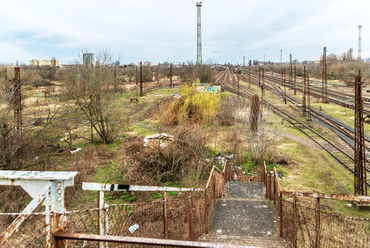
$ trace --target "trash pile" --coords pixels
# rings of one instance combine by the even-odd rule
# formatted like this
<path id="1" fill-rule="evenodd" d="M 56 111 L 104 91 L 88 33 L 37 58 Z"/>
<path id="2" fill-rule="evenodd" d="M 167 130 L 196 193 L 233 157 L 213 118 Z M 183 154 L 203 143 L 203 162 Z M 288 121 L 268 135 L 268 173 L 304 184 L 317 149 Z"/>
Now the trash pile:
<path id="1" fill-rule="evenodd" d="M 144 141 L 145 144 L 143 145 L 146 147 L 150 147 L 152 148 L 158 146 L 159 141 L 160 143 L 160 147 L 163 148 L 167 147 L 168 145 L 168 143 L 162 141 L 172 141 L 174 140 L 174 136 L 164 133 L 158 133 L 156 134 L 150 135 L 145 137 L 143 141 Z"/>

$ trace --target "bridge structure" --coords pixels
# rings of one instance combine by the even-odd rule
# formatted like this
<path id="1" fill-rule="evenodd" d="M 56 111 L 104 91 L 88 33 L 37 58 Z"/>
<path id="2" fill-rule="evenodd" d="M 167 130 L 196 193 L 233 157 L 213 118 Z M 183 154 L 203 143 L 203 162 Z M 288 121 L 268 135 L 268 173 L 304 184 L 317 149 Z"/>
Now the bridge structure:
<path id="1" fill-rule="evenodd" d="M 257 182 L 233 182 L 236 171 L 230 163 L 226 161 L 222 171 L 214 165 L 204 188 L 184 188 L 94 183 L 85 182 L 80 185 L 74 185 L 75 172 L 24 172 L 0 171 L 0 187 L 8 187 L 6 192 L 19 185 L 31 196 L 29 203 L 21 201 L 27 207 L 21 212 L 10 212 L 5 203 L 0 214 L 1 247 L 122 247 L 122 243 L 127 247 L 316 247 L 345 247 L 350 244 L 354 247 L 368 247 L 370 243 L 368 227 L 370 223 L 370 219 L 347 217 L 342 215 L 325 212 L 323 207 L 327 201 L 340 201 L 344 204 L 355 203 L 370 203 L 370 197 L 366 196 L 296 192 L 285 191 L 281 188 L 278 174 L 275 167 L 269 167 L 264 163 L 259 168 Z M 162 197 L 150 202 L 121 204 L 107 204 L 106 199 L 119 191 L 139 193 L 158 192 Z M 96 201 L 96 207 L 86 209 L 74 208 L 68 204 L 69 199 L 78 197 Z M 86 195 L 78 195 L 73 187 L 82 189 Z"/>

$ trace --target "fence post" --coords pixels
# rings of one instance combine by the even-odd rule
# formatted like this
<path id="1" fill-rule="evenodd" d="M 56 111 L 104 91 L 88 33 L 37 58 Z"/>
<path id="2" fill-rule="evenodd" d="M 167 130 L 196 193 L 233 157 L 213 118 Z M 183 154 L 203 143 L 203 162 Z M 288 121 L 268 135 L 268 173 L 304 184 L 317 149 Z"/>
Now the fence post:
<path id="1" fill-rule="evenodd" d="M 167 202 L 166 191 L 163 191 L 163 205 L 164 221 L 164 239 L 168 239 L 168 231 L 167 214 Z"/>
<path id="2" fill-rule="evenodd" d="M 188 206 L 189 211 L 188 213 L 189 215 L 188 214 L 189 230 L 189 241 L 192 241 L 192 191 L 189 191 Z"/>
<path id="3" fill-rule="evenodd" d="M 316 212 L 316 248 L 319 248 L 320 246 L 320 198 L 318 197 L 316 201 L 316 210 L 315 208 Z"/>
<path id="4" fill-rule="evenodd" d="M 215 173 L 213 173 L 213 203 L 215 203 L 216 199 L 216 182 Z"/>
<path id="5" fill-rule="evenodd" d="M 98 234 L 101 235 L 105 235 L 104 215 L 103 209 L 105 204 L 104 201 L 104 191 L 99 191 L 97 192 L 98 196 L 98 200 L 97 204 L 98 210 Z M 105 248 L 105 242 L 99 242 L 99 248 Z"/>
<path id="6" fill-rule="evenodd" d="M 283 235 L 283 212 L 282 199 L 283 201 L 282 197 L 282 193 L 280 193 L 279 202 L 279 209 L 280 225 L 280 236 L 282 239 Z"/>
<path id="7" fill-rule="evenodd" d="M 277 201 L 276 197 L 277 199 L 276 194 L 276 182 L 277 178 L 276 180 L 276 175 L 274 171 L 273 183 L 273 187 L 274 191 L 273 189 L 274 197 L 273 195 L 274 204 L 278 203 L 277 202 Z"/>
<path id="8" fill-rule="evenodd" d="M 297 197 L 295 194 L 293 197 L 293 230 L 294 228 L 293 233 L 294 237 L 293 238 L 293 247 L 296 248 L 297 246 L 297 227 L 296 222 L 297 224 L 297 213 L 296 209 L 297 211 L 296 205 Z"/>

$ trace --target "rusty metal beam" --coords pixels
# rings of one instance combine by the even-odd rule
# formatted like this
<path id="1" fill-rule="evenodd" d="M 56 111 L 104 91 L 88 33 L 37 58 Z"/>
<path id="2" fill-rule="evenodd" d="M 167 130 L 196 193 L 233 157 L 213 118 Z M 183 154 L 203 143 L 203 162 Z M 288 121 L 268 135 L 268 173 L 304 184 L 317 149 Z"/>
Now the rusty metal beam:
<path id="1" fill-rule="evenodd" d="M 180 192 L 193 191 L 203 191 L 206 189 L 200 188 L 182 188 L 170 187 L 152 186 L 130 185 L 112 184 L 98 183 L 82 182 L 82 189 L 84 190 L 97 191 L 167 191 L 165 192 L 172 191 Z"/>
<path id="2" fill-rule="evenodd" d="M 370 196 L 356 195 L 333 194 L 314 193 L 296 192 L 282 191 L 281 193 L 286 195 L 295 196 L 293 195 L 299 196 L 328 199 L 344 201 L 355 202 L 366 203 L 370 203 Z"/>
<path id="3" fill-rule="evenodd" d="M 8 239 L 19 227 L 29 215 L 29 214 L 33 212 L 40 203 L 44 200 L 45 196 L 45 191 L 49 189 L 51 183 L 47 183 L 43 190 L 40 191 L 33 199 L 24 209 L 18 217 L 13 221 L 11 225 L 9 225 L 5 232 L 0 236 L 0 248 Z"/>
<path id="4" fill-rule="evenodd" d="M 111 242 L 131 244 L 148 245 L 156 246 L 179 247 L 186 247 L 209 248 L 252 248 L 252 246 L 248 246 L 242 245 L 244 246 L 225 244 L 209 243 L 174 240 L 162 239 L 143 238 L 137 237 L 125 237 L 119 236 L 101 235 L 74 233 L 65 233 L 58 231 L 53 233 L 53 237 L 57 240 L 68 239 L 76 240 L 97 241 Z"/>

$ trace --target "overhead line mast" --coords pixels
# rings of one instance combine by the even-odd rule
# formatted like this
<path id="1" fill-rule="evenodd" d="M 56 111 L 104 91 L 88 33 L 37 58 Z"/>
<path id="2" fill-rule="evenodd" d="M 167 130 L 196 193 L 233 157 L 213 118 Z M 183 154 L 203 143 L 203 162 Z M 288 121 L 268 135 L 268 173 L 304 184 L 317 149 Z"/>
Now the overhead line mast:
<path id="1" fill-rule="evenodd" d="M 197 63 L 200 64 L 202 63 L 202 46 L 201 29 L 201 10 L 202 2 L 198 2 L 196 3 L 197 9 Z"/>

